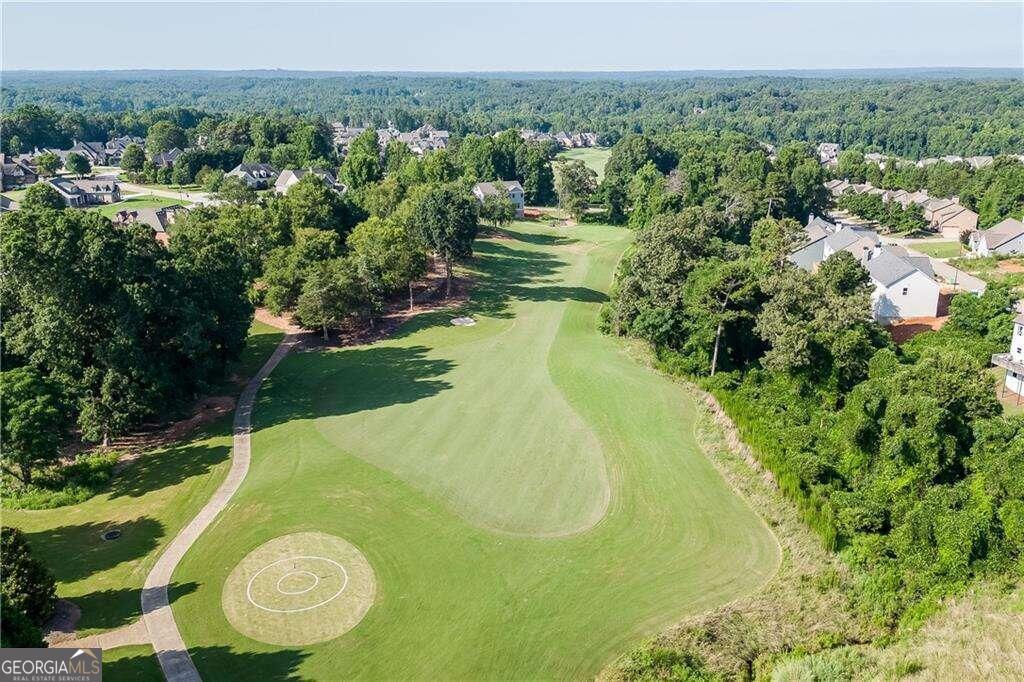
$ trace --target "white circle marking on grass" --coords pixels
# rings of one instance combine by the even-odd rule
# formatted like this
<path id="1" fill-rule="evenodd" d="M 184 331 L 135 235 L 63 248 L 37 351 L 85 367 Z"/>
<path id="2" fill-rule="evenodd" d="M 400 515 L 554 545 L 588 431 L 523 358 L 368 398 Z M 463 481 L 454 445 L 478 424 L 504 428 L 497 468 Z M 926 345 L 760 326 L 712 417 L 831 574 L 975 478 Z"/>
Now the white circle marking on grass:
<path id="1" fill-rule="evenodd" d="M 246 594 L 248 601 L 254 606 L 265 611 L 276 613 L 295 613 L 307 611 L 320 607 L 336 599 L 346 589 L 349 579 L 348 573 L 342 565 L 336 561 L 325 557 L 302 555 L 285 558 L 275 561 L 262 568 L 253 575 L 247 583 Z M 344 577 L 344 581 L 338 591 L 329 597 L 315 604 L 306 607 L 291 609 L 278 609 L 267 607 L 259 603 L 253 598 L 251 590 L 253 583 L 262 573 L 279 564 L 300 559 L 307 559 L 323 561 L 335 565 L 341 572 Z"/>
<path id="2" fill-rule="evenodd" d="M 310 571 L 298 570 L 284 574 L 277 582 L 275 587 L 279 593 L 286 595 L 296 595 L 303 594 L 315 588 L 319 583 L 320 577 Z M 303 575 L 313 577 L 313 582 L 310 586 L 300 590 L 294 591 L 284 590 L 280 584 L 290 577 L 298 575 Z"/>

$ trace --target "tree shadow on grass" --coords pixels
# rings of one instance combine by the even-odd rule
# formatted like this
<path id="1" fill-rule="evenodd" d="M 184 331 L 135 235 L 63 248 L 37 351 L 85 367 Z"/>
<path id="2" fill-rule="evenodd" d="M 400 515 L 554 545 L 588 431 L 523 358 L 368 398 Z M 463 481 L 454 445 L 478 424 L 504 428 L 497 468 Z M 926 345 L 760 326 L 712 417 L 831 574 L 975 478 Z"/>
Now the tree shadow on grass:
<path id="1" fill-rule="evenodd" d="M 27 533 L 28 540 L 34 552 L 41 556 L 61 582 L 72 582 L 88 577 L 97 572 L 107 570 L 125 562 L 141 558 L 156 548 L 165 531 L 163 523 L 153 518 L 143 516 L 132 520 L 117 522 L 93 522 L 55 527 L 50 529 Z M 120 537 L 110 540 L 103 540 L 101 534 L 114 529 L 122 531 Z"/>
<path id="2" fill-rule="evenodd" d="M 541 246 L 562 246 L 577 243 L 578 239 L 564 235 L 556 235 L 532 232 L 507 230 L 498 228 L 500 229 L 491 229 L 490 233 L 501 238 L 508 239 Z"/>
<path id="3" fill-rule="evenodd" d="M 139 497 L 149 492 L 179 483 L 183 480 L 208 473 L 211 468 L 229 458 L 231 448 L 226 445 L 212 446 L 206 443 L 198 442 L 192 441 L 166 447 L 141 456 L 116 475 L 109 492 L 111 499 L 123 496 Z M 226 417 L 217 429 L 227 435 L 227 423 Z M 196 435 L 198 439 L 209 437 L 209 433 Z"/>
<path id="4" fill-rule="evenodd" d="M 188 649 L 204 680 L 294 680 L 303 679 L 298 674 L 298 668 L 308 655 L 302 651 L 288 650 L 269 652 L 236 652 L 227 647 L 198 647 Z M 120 680 L 141 680 L 158 682 L 163 680 L 156 654 L 138 655 L 119 658 L 103 664 L 104 679 L 116 682 Z"/>
<path id="5" fill-rule="evenodd" d="M 68 598 L 81 609 L 81 619 L 78 624 L 78 630 L 93 629 L 108 630 L 126 626 L 141 617 L 141 588 L 136 588 L 111 590 L 100 590 L 80 595 L 75 595 Z M 168 590 L 169 602 L 174 603 L 178 598 L 198 590 L 198 584 L 194 582 L 172 583 Z"/>
<path id="6" fill-rule="evenodd" d="M 411 403 L 436 394 L 451 387 L 451 383 L 441 378 L 456 366 L 451 360 L 425 357 L 430 349 L 424 346 L 402 347 L 372 345 L 316 354 L 316 362 L 305 362 L 302 370 L 290 373 L 287 386 L 288 396 L 283 402 L 273 389 L 274 376 L 269 379 L 270 389 L 259 392 L 256 420 L 261 427 L 297 419 L 350 414 L 398 404 Z"/>

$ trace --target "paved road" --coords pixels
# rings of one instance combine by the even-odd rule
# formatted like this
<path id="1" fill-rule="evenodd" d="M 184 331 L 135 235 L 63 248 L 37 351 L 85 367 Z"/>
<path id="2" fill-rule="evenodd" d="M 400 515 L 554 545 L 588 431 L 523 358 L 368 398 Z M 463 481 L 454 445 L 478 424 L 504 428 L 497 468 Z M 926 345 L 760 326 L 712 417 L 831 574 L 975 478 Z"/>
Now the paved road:
<path id="1" fill-rule="evenodd" d="M 143 619 L 167 682 L 197 682 L 201 679 L 182 639 L 169 604 L 168 589 L 173 573 L 185 553 L 225 507 L 241 485 L 249 469 L 251 418 L 255 398 L 262 382 L 301 338 L 299 334 L 288 333 L 260 370 L 246 385 L 236 407 L 233 430 L 234 436 L 231 467 L 225 479 L 209 501 L 192 521 L 175 537 L 147 576 L 141 596 Z"/>
<path id="2" fill-rule="evenodd" d="M 118 179 L 119 172 L 106 172 L 95 175 L 97 179 L 117 180 L 123 194 L 144 194 L 194 203 L 211 205 L 215 205 L 220 202 L 210 197 L 207 192 L 188 191 L 182 192 L 176 190 L 155 188 L 123 181 Z"/>

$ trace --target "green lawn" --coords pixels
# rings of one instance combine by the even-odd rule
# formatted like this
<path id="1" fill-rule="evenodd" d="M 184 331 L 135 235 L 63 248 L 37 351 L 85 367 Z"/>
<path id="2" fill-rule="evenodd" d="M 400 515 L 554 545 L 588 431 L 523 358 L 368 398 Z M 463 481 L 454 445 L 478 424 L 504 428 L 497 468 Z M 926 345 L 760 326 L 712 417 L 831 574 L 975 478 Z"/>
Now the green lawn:
<path id="1" fill-rule="evenodd" d="M 603 179 L 605 166 L 610 156 L 611 152 L 610 148 L 593 147 L 591 148 L 581 148 L 571 149 L 560 152 L 557 156 L 561 158 L 575 160 L 582 160 L 584 164 L 596 172 L 599 180 Z"/>
<path id="2" fill-rule="evenodd" d="M 13 201 L 19 202 L 23 201 L 25 195 L 27 191 L 27 187 L 26 189 L 10 190 L 5 190 L 2 194 L 9 199 Z"/>
<path id="3" fill-rule="evenodd" d="M 155 653 L 152 647 L 148 645 L 126 646 L 103 651 L 103 677 L 110 682 L 133 681 L 158 682 L 164 679 Z"/>
<path id="4" fill-rule="evenodd" d="M 91 208 L 88 210 L 94 210 L 100 213 L 106 217 L 111 218 L 120 211 L 144 208 L 160 208 L 173 205 L 186 205 L 189 203 L 178 200 L 150 195 L 142 195 L 115 203 Z"/>
<path id="5" fill-rule="evenodd" d="M 38 511 L 3 511 L 3 523 L 24 529 L 33 548 L 52 569 L 58 581 L 58 594 L 76 603 L 83 610 L 78 632 L 87 634 L 127 624 L 140 616 L 140 591 L 147 573 L 166 543 L 207 502 L 226 472 L 231 444 L 230 419 L 224 418 L 187 441 L 147 453 L 116 476 L 109 490 L 78 505 Z M 232 373 L 253 373 L 284 334 L 256 321 L 250 332 L 250 342 Z M 123 531 L 121 539 L 103 542 L 99 534 L 115 526 Z M 178 591 L 187 591 L 195 586 L 179 585 Z"/>
<path id="6" fill-rule="evenodd" d="M 255 413 L 252 469 L 230 506 L 189 552 L 176 572 L 175 616 L 200 672 L 207 679 L 538 679 L 591 677 L 625 649 L 683 617 L 722 604 L 759 588 L 777 569 L 780 548 L 761 520 L 727 485 L 694 441 L 695 400 L 685 388 L 634 362 L 618 340 L 600 335 L 594 325 L 615 265 L 630 239 L 629 230 L 588 225 L 565 232 L 517 222 L 506 237 L 479 241 L 472 268 L 479 279 L 465 312 L 479 320 L 475 327 L 452 327 L 449 312 L 419 316 L 382 343 L 323 352 L 293 353 L 276 369 L 259 395 Z M 221 608 L 221 589 L 235 565 L 252 550 L 272 538 L 305 530 L 341 536 L 359 547 L 375 570 L 377 599 L 356 629 L 324 644 L 287 649 L 254 642 L 232 629 Z"/>
<path id="7" fill-rule="evenodd" d="M 907 247 L 929 256 L 940 259 L 947 258 L 955 258 L 962 255 L 962 245 L 958 242 L 931 242 L 924 241 L 908 243 Z"/>

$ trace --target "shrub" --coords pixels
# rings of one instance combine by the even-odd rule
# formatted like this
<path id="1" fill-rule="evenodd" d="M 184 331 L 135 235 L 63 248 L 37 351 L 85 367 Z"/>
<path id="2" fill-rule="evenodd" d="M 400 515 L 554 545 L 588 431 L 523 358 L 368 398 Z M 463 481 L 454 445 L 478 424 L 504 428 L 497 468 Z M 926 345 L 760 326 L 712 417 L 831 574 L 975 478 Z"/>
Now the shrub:
<path id="1" fill-rule="evenodd" d="M 0 531 L 0 596 L 5 606 L 23 612 L 32 624 L 43 625 L 53 614 L 56 603 L 56 592 L 55 579 L 47 567 L 33 555 L 24 535 L 19 529 L 4 526 Z"/>
<path id="2" fill-rule="evenodd" d="M 0 630 L 0 647 L 7 648 L 40 648 L 46 646 L 42 639 L 41 632 L 28 618 L 24 612 L 14 606 L 5 598 L 0 598 L 0 620 L 3 626 Z"/>
<path id="3" fill-rule="evenodd" d="M 107 488 L 113 476 L 113 469 L 120 456 L 118 452 L 100 452 L 80 456 L 70 465 L 58 465 L 41 471 L 28 486 L 21 485 L 13 477 L 4 476 L 0 490 L 3 507 L 11 509 L 50 509 L 80 503 L 92 497 Z"/>

